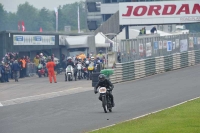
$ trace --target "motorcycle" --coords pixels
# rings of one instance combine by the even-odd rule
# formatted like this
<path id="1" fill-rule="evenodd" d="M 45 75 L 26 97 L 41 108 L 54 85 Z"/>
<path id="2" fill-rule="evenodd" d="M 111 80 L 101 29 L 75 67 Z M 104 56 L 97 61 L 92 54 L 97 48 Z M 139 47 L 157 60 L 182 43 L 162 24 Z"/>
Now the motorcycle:
<path id="1" fill-rule="evenodd" d="M 81 79 L 82 77 L 82 64 L 79 62 L 77 65 L 77 73 L 78 79 Z"/>
<path id="2" fill-rule="evenodd" d="M 111 93 L 108 91 L 112 91 L 110 90 L 105 87 L 100 87 L 98 91 L 99 91 L 100 95 L 100 96 L 102 99 L 102 106 L 104 110 L 105 113 L 109 112 L 107 111 L 112 112 L 112 105 L 110 96 L 106 94 Z"/>
<path id="3" fill-rule="evenodd" d="M 68 65 L 66 69 L 65 77 L 65 81 L 68 81 L 66 80 L 71 81 L 73 80 L 74 70 L 73 72 L 73 67 L 70 65 Z"/>
<path id="4" fill-rule="evenodd" d="M 45 77 L 49 76 L 48 75 L 48 71 L 46 67 L 44 67 L 40 64 L 38 67 L 38 71 L 37 72 L 40 79 L 42 76 L 43 75 Z"/>
<path id="5" fill-rule="evenodd" d="M 89 80 L 90 79 L 91 81 L 91 76 L 94 70 L 94 62 L 91 62 L 88 67 L 88 73 L 87 80 Z"/>

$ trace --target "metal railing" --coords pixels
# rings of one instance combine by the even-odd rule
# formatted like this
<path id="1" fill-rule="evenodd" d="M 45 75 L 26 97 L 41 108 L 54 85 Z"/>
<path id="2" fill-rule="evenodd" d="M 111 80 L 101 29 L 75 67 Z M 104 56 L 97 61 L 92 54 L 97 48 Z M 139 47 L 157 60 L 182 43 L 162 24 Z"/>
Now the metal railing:
<path id="1" fill-rule="evenodd" d="M 154 36 L 156 37 L 148 36 L 150 37 L 146 36 L 139 37 L 136 39 L 121 40 L 121 42 L 119 48 L 119 49 L 121 53 L 121 62 L 127 62 L 144 59 L 156 57 L 161 56 L 171 55 L 171 54 L 184 52 L 187 51 L 196 50 L 200 49 L 200 33 L 196 33 L 194 34 L 182 34 L 178 35 L 162 36 Z"/>

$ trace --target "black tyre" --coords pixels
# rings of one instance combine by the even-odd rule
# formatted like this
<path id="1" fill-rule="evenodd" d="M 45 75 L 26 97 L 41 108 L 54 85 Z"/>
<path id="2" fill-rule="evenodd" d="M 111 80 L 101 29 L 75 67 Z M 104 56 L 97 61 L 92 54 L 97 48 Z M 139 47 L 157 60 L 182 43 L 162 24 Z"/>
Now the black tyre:
<path id="1" fill-rule="evenodd" d="M 67 81 L 67 77 L 65 73 L 65 81 Z"/>
<path id="2" fill-rule="evenodd" d="M 109 109 L 109 112 L 112 112 L 112 109 Z"/>
<path id="3" fill-rule="evenodd" d="M 106 98 L 104 97 L 102 97 L 102 106 L 104 110 L 105 113 L 107 113 L 107 111 Z"/>
<path id="4" fill-rule="evenodd" d="M 71 81 L 70 76 L 69 74 L 68 77 L 68 81 Z"/>

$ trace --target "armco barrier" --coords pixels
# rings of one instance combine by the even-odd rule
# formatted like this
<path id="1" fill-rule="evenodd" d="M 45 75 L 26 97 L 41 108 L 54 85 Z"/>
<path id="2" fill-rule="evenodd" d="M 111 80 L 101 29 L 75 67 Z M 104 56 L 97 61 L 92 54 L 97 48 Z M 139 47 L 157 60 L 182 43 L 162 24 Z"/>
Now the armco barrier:
<path id="1" fill-rule="evenodd" d="M 196 64 L 200 63 L 200 50 L 193 50 L 195 51 L 190 51 L 179 53 L 175 53 L 171 55 L 156 57 L 147 59 L 139 60 L 134 61 L 125 63 L 117 63 L 113 75 L 111 75 L 110 79 L 112 83 L 116 83 L 128 81 L 142 78 L 148 76 L 160 73 L 167 71 L 170 71 L 178 69 L 187 67 L 192 66 Z"/>

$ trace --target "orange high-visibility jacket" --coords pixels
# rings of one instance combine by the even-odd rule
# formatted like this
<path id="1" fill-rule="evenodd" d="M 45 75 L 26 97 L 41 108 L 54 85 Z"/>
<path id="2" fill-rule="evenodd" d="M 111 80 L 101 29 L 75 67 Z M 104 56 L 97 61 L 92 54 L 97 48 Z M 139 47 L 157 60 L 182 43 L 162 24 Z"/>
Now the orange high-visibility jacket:
<path id="1" fill-rule="evenodd" d="M 52 61 L 51 61 L 47 63 L 46 66 L 49 72 L 50 71 L 54 71 L 54 67 L 57 65 Z"/>

